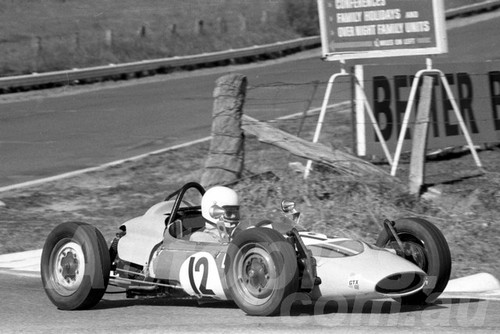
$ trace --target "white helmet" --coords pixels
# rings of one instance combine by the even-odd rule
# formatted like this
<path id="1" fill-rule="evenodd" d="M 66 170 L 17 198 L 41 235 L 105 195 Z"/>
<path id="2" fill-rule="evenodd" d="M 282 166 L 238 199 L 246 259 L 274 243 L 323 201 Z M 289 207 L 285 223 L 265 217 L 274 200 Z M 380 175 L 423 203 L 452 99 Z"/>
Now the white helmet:
<path id="1" fill-rule="evenodd" d="M 205 192 L 202 198 L 201 205 L 202 212 L 202 216 L 208 221 L 216 224 L 219 219 L 213 218 L 210 214 L 210 209 L 215 205 L 225 210 L 225 214 L 223 216 L 224 221 L 231 224 L 237 224 L 239 221 L 239 202 L 237 193 L 233 190 L 229 188 L 222 186 L 214 186 Z"/>

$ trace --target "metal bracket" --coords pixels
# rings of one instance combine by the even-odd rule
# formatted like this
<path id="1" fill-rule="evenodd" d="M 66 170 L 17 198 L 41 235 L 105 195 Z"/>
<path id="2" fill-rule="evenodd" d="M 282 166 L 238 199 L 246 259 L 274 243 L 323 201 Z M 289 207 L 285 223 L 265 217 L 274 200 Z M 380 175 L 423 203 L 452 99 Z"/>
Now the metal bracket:
<path id="1" fill-rule="evenodd" d="M 316 259 L 312 255 L 312 250 L 307 249 L 301 238 L 297 229 L 293 228 L 289 233 L 288 231 L 288 235 L 292 240 L 293 244 L 296 246 L 298 254 L 297 255 L 299 267 L 301 271 L 301 276 L 300 289 L 304 291 L 311 292 L 314 286 L 321 284 L 321 279 L 317 277 L 316 264 Z"/>
<path id="2" fill-rule="evenodd" d="M 384 228 L 389 235 L 393 237 L 396 241 L 398 245 L 399 251 L 399 253 L 397 249 L 396 251 L 400 256 L 404 256 L 405 254 L 405 250 L 404 245 L 401 240 L 397 234 L 396 230 L 394 228 L 394 222 L 387 219 L 385 219 L 384 222 Z"/>

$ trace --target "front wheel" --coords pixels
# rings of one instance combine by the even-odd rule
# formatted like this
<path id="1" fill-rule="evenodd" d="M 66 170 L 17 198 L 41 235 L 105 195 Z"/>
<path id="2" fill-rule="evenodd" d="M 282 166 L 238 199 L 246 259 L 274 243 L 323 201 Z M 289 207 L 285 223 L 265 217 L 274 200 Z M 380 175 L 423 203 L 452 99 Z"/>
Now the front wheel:
<path id="1" fill-rule="evenodd" d="M 294 248 L 279 232 L 268 228 L 253 228 L 239 232 L 229 245 L 226 260 L 226 276 L 229 290 L 233 300 L 243 311 L 250 315 L 263 316 L 275 315 L 280 309 L 283 300 L 298 289 L 298 273 L 297 260 Z"/>
<path id="2" fill-rule="evenodd" d="M 401 302 L 405 304 L 424 304 L 434 302 L 443 291 L 448 283 L 451 271 L 451 257 L 449 247 L 445 238 L 439 229 L 434 225 L 428 221 L 420 218 L 406 218 L 395 221 L 394 228 L 398 236 L 402 241 L 405 252 L 404 258 L 412 262 L 422 269 L 428 276 L 429 280 L 428 284 L 420 291 L 414 294 L 401 298 Z M 385 248 L 399 248 L 395 239 L 384 229 L 379 236 L 376 245 Z"/>
<path id="3" fill-rule="evenodd" d="M 54 305 L 63 310 L 88 309 L 97 304 L 102 297 L 108 285 L 110 268 L 110 258 L 105 239 L 96 228 L 89 224 L 76 222 L 68 222 L 59 225 L 49 234 L 43 248 L 41 260 L 41 276 L 45 292 Z"/>

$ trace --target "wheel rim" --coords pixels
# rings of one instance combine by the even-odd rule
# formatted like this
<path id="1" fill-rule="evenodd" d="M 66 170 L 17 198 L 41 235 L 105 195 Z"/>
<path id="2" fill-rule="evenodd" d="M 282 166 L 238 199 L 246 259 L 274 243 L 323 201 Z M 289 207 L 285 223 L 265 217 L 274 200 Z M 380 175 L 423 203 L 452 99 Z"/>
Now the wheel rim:
<path id="1" fill-rule="evenodd" d="M 81 286 L 85 272 L 85 257 L 81 246 L 74 241 L 62 240 L 56 246 L 52 252 L 50 258 L 49 268 L 51 268 L 51 282 L 57 292 L 61 295 L 68 296 L 74 293 Z"/>
<path id="2" fill-rule="evenodd" d="M 404 257 L 407 258 L 407 259 L 415 264 L 425 272 L 427 272 L 428 268 L 428 264 L 427 257 L 425 249 L 422 244 L 411 241 L 407 241 L 409 242 L 403 242 L 405 248 L 405 252 L 406 250 L 412 255 L 408 255 Z"/>
<path id="3" fill-rule="evenodd" d="M 428 261 L 427 252 L 423 241 L 419 239 L 412 235 L 406 234 L 397 234 L 402 241 L 405 253 L 404 258 L 418 266 L 422 270 L 427 273 L 428 271 Z M 397 249 L 396 241 L 393 241 L 389 243 L 392 248 Z"/>
<path id="4" fill-rule="evenodd" d="M 235 262 L 235 287 L 246 302 L 256 305 L 261 305 L 267 302 L 272 296 L 276 288 L 276 280 L 277 274 L 274 261 L 269 253 L 257 244 L 251 244 L 243 247 L 237 254 Z"/>

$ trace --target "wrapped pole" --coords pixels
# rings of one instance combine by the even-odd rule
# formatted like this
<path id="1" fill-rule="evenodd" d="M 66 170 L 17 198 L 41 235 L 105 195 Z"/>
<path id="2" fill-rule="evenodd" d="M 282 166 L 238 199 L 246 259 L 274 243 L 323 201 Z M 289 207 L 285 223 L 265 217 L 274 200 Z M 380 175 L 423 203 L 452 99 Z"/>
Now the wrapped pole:
<path id="1" fill-rule="evenodd" d="M 205 169 L 201 179 L 201 184 L 205 187 L 230 183 L 240 178 L 243 170 L 244 156 L 244 135 L 241 125 L 241 121 L 246 92 L 247 80 L 245 76 L 241 74 L 229 74 L 217 79 L 213 95 L 214 99 L 212 127 L 211 134 L 212 137 L 209 155 L 205 163 Z"/>

